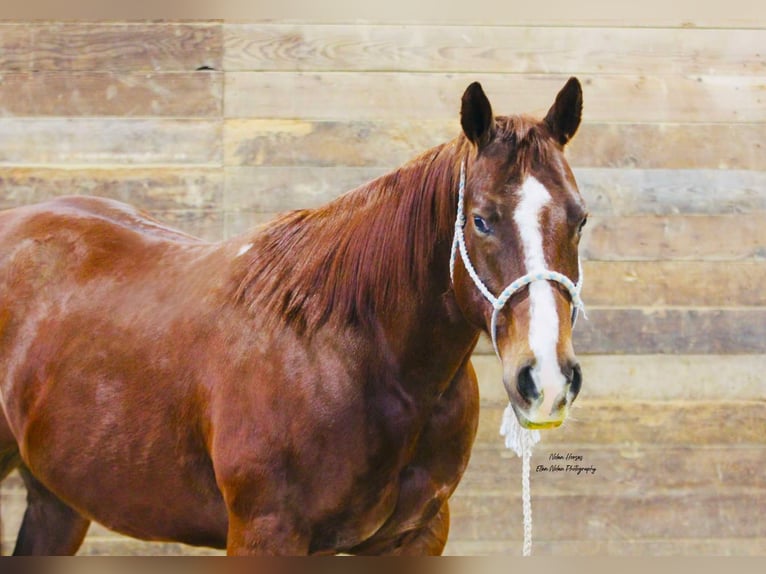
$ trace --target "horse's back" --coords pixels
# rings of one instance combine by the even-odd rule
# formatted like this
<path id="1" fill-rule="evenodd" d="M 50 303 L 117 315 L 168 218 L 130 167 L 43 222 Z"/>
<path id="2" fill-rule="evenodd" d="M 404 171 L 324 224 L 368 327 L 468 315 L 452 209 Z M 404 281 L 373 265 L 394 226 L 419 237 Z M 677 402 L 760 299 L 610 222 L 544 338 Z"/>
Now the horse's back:
<path id="1" fill-rule="evenodd" d="M 154 239 L 187 243 L 197 243 L 199 239 L 176 229 L 166 226 L 145 212 L 125 203 L 110 199 L 88 196 L 64 196 L 43 202 L 0 211 L 0 237 L 4 237 L 12 229 L 21 234 L 43 233 L 47 236 L 55 234 L 58 228 L 77 229 L 86 230 L 88 225 L 100 224 L 113 226 L 115 231 L 120 230 Z"/>

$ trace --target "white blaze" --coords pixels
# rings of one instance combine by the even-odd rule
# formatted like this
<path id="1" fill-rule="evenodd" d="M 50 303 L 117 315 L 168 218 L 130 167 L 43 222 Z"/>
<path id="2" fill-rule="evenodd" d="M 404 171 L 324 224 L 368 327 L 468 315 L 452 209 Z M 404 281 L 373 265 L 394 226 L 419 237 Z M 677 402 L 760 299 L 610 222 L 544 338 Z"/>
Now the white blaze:
<path id="1" fill-rule="evenodd" d="M 539 391 L 544 394 L 540 410 L 543 417 L 550 415 L 555 401 L 563 390 L 566 382 L 558 363 L 557 352 L 559 333 L 559 321 L 552 285 L 547 281 L 534 281 L 529 286 L 530 305 L 529 344 L 537 363 L 531 373 Z M 541 228 L 541 211 L 552 200 L 549 192 L 536 178 L 529 176 L 520 189 L 521 198 L 513 216 L 521 237 L 527 274 L 547 270 Z"/>

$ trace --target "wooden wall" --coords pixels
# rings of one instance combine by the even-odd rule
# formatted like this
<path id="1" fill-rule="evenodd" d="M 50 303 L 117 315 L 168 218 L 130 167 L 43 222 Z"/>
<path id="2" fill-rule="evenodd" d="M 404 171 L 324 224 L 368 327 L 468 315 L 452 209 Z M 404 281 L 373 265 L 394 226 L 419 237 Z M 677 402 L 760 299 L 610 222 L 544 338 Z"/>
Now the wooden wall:
<path id="1" fill-rule="evenodd" d="M 570 74 L 580 77 L 585 91 L 584 122 L 568 153 L 592 215 L 582 244 L 589 320 L 578 323 L 575 342 L 586 380 L 573 420 L 563 430 L 547 433 L 532 464 L 543 464 L 552 452 L 577 452 L 599 469 L 592 477 L 535 473 L 532 479 L 537 554 L 766 554 L 766 270 L 766 29 L 669 25 L 633 27 L 580 22 L 575 26 L 526 23 L 518 26 L 323 24 L 214 21 L 135 23 L 0 23 L 0 206 L 9 207 L 68 193 L 99 194 L 131 202 L 188 231 L 213 240 L 238 234 L 281 210 L 318 205 L 458 133 L 459 98 L 470 81 L 481 80 L 497 113 L 545 112 Z M 521 534 L 518 462 L 506 455 L 496 434 L 504 402 L 498 366 L 485 340 L 474 358 L 482 383 L 483 419 L 471 467 L 454 500 L 450 553 L 518 553 Z M 179 547 L 134 545 L 96 528 L 83 552 L 177 552 Z M 22 492 L 12 483 L 4 489 L 6 513 L 20 505 Z"/>

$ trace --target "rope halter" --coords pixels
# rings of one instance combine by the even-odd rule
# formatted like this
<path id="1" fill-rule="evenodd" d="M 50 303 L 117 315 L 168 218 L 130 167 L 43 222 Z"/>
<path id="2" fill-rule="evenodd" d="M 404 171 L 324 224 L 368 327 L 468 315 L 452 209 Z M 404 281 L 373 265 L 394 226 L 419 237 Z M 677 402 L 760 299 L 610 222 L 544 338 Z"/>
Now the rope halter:
<path id="1" fill-rule="evenodd" d="M 583 275 L 581 265 L 578 257 L 578 268 L 579 282 L 576 284 L 564 274 L 548 269 L 542 269 L 530 272 L 514 280 L 496 297 L 492 293 L 481 280 L 472 264 L 465 244 L 464 229 L 466 222 L 464 211 L 465 173 L 465 161 L 461 165 L 458 195 L 458 204 L 454 235 L 451 252 L 450 265 L 450 276 L 454 286 L 454 267 L 458 252 L 466 270 L 477 288 L 493 307 L 490 330 L 490 334 L 495 352 L 500 357 L 496 336 L 497 317 L 508 301 L 514 294 L 526 286 L 537 281 L 554 281 L 564 286 L 571 297 L 571 320 L 573 329 L 580 311 L 584 313 L 584 305 L 580 296 Z"/>
<path id="2" fill-rule="evenodd" d="M 464 208 L 465 173 L 465 161 L 461 165 L 457 214 L 450 261 L 450 276 L 454 287 L 454 265 L 459 251 L 464 266 L 477 288 L 493 307 L 490 330 L 494 349 L 500 359 L 496 336 L 497 317 L 500 311 L 514 294 L 524 287 L 536 281 L 554 281 L 563 285 L 571 296 L 571 319 L 573 329 L 580 311 L 584 312 L 584 305 L 580 296 L 583 274 L 578 257 L 578 267 L 579 281 L 576 285 L 566 276 L 555 271 L 544 269 L 530 272 L 513 281 L 496 298 L 489 290 L 479 277 L 470 260 L 465 243 L 464 234 L 465 221 Z M 510 403 L 504 411 L 500 433 L 505 439 L 505 445 L 522 458 L 522 502 L 524 527 L 522 552 L 523 556 L 531 556 L 532 544 L 532 514 L 530 484 L 531 455 L 533 447 L 540 439 L 540 431 L 522 428 L 513 412 Z"/>

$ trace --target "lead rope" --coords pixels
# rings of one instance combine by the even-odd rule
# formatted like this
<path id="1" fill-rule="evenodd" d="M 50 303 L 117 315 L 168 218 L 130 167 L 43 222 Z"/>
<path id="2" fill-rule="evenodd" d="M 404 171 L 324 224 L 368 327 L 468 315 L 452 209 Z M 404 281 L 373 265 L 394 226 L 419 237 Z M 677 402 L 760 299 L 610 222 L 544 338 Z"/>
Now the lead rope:
<path id="1" fill-rule="evenodd" d="M 531 467 L 531 458 L 534 445 L 539 442 L 541 437 L 539 431 L 525 429 L 521 427 L 509 403 L 503 414 L 500 431 L 501 436 L 505 436 L 505 446 L 516 453 L 522 460 L 522 475 L 521 479 L 522 489 L 523 537 L 522 556 L 530 556 L 532 548 L 532 515 L 530 479 Z"/>
<path id="2" fill-rule="evenodd" d="M 466 223 L 464 213 L 465 161 L 461 165 L 458 195 L 458 206 L 450 260 L 450 277 L 454 284 L 454 268 L 458 253 L 468 274 L 483 296 L 491 303 L 493 310 L 490 329 L 493 346 L 497 356 L 500 357 L 496 339 L 496 323 L 499 312 L 515 292 L 535 281 L 545 280 L 559 282 L 568 290 L 572 301 L 572 325 L 573 329 L 579 312 L 584 312 L 584 305 L 580 297 L 583 274 L 578 257 L 578 267 L 579 281 L 576 285 L 566 276 L 560 273 L 545 269 L 524 275 L 510 284 L 496 298 L 481 280 L 470 261 L 465 244 L 463 229 Z M 532 449 L 541 440 L 539 431 L 522 428 L 509 403 L 503 414 L 500 433 L 505 439 L 505 446 L 516 453 L 522 460 L 523 556 L 530 556 L 532 548 L 532 514 L 530 481 Z"/>

